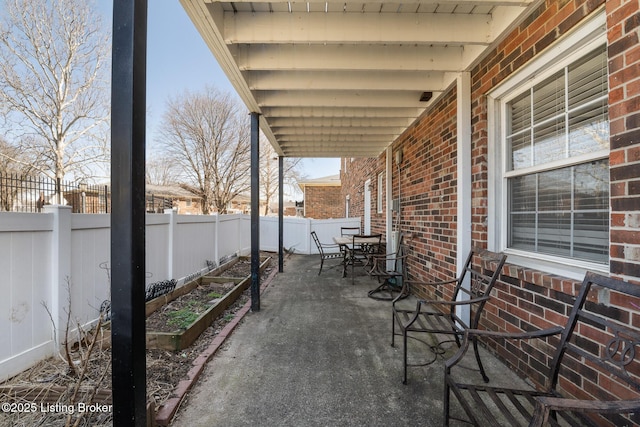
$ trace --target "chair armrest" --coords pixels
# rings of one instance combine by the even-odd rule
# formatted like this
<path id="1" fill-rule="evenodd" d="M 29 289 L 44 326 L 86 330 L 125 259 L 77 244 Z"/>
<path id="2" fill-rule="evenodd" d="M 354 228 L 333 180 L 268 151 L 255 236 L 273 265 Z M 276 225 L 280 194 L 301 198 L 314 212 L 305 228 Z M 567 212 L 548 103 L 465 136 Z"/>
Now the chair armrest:
<path id="1" fill-rule="evenodd" d="M 636 412 L 640 411 L 640 399 L 611 401 L 585 400 L 572 399 L 548 396 L 536 396 L 536 407 L 531 421 L 529 427 L 541 427 L 547 424 L 550 411 L 576 411 L 589 413 L 621 413 Z"/>
<path id="2" fill-rule="evenodd" d="M 471 338 L 478 337 L 485 337 L 495 339 L 500 339 L 523 340 L 542 338 L 559 334 L 565 329 L 561 326 L 556 326 L 550 328 L 527 332 L 513 333 L 500 332 L 484 330 L 470 329 L 466 329 L 464 332 L 462 344 L 456 353 L 450 358 L 445 361 L 445 371 L 448 376 L 451 368 L 460 362 L 468 349 Z"/>
<path id="3" fill-rule="evenodd" d="M 433 305 L 456 306 L 468 305 L 478 303 L 489 300 L 491 297 L 487 295 L 487 296 L 476 298 L 464 300 L 455 301 L 441 300 L 420 300 L 421 305 Z"/>
<path id="4" fill-rule="evenodd" d="M 535 398 L 538 402 L 538 404 L 550 410 L 569 411 L 593 412 L 606 413 L 615 413 L 636 412 L 640 411 L 640 399 L 609 401 L 587 400 L 582 400 L 565 398 L 548 396 L 536 396 Z"/>

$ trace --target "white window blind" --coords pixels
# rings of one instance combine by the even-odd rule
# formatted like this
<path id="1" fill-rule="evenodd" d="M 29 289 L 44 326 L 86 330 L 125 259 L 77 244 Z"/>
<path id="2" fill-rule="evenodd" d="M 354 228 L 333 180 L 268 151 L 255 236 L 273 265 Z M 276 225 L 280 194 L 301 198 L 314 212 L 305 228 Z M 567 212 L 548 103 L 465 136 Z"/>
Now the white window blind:
<path id="1" fill-rule="evenodd" d="M 507 154 L 506 176 L 508 188 L 508 214 L 507 247 L 520 250 L 556 255 L 600 263 L 608 262 L 609 244 L 609 175 L 607 151 L 609 144 L 607 65 L 606 49 L 602 46 L 520 93 L 506 104 L 507 126 L 506 138 Z"/>

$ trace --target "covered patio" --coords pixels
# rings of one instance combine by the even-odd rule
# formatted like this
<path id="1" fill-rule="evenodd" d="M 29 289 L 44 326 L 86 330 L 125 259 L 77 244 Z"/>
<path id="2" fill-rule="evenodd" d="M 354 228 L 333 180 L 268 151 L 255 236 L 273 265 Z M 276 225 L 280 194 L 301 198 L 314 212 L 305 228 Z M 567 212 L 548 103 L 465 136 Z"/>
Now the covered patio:
<path id="1" fill-rule="evenodd" d="M 402 351 L 399 337 L 391 348 L 391 305 L 389 301 L 379 301 L 367 297 L 367 291 L 375 287 L 378 283 L 360 272 L 352 286 L 350 277 L 342 278 L 340 268 L 326 269 L 318 276 L 319 255 L 294 255 L 286 258 L 284 272 L 277 275 L 262 295 L 261 312 L 248 314 L 211 360 L 171 423 L 172 426 L 245 426 L 249 425 L 280 426 L 442 426 L 444 357 L 451 355 L 456 347 L 453 343 L 448 352 L 427 366 L 410 368 L 408 385 L 402 385 Z M 520 380 L 492 356 L 483 351 L 483 360 L 494 384 L 513 384 Z M 413 363 L 431 361 L 434 356 L 426 345 L 416 340 L 409 340 Z M 483 382 L 471 354 L 466 365 L 472 369 L 461 371 Z M 411 298 L 403 302 L 410 307 L 416 306 Z"/>
<path id="2" fill-rule="evenodd" d="M 348 388 L 352 365 L 367 373 L 377 372 L 383 396 L 396 396 L 390 371 L 381 359 L 355 358 L 353 354 L 378 354 L 393 359 L 381 332 L 374 347 L 363 339 L 384 326 L 381 318 L 347 320 L 339 311 L 329 317 L 314 308 L 338 297 L 330 307 L 337 309 L 346 302 L 353 304 L 351 316 L 371 312 L 365 304 L 379 304 L 343 286 L 323 274 L 316 290 L 327 290 L 311 297 L 301 282 L 286 295 L 297 303 L 290 306 L 285 299 L 261 312 L 259 288 L 258 141 L 260 129 L 280 156 L 280 169 L 283 157 L 342 157 L 343 199 L 352 216 L 362 216 L 363 230 L 381 232 L 389 242 L 397 232 L 412 232 L 414 257 L 409 259 L 412 279 L 450 278 L 459 272 L 472 245 L 510 254 L 495 302 L 491 304 L 482 324 L 492 330 L 528 329 L 562 322 L 586 270 L 639 282 L 638 195 L 638 2 L 512 0 L 376 2 L 298 2 L 181 0 L 184 7 L 249 110 L 252 139 L 252 311 L 249 321 L 260 332 L 266 323 L 294 331 L 339 332 L 323 341 L 291 333 L 287 362 L 306 370 L 294 356 L 303 342 L 326 352 L 324 375 L 333 375 L 346 396 L 359 396 Z M 144 114 L 146 1 L 117 1 L 114 6 L 114 81 L 112 127 L 114 204 L 112 218 L 114 423 L 120 425 L 144 420 L 144 318 L 135 310 L 143 305 L 141 290 L 136 288 L 144 270 L 144 210 L 139 200 L 144 191 Z M 267 378 L 266 368 L 280 370 L 279 358 L 257 362 L 273 349 L 285 352 L 276 327 L 269 334 L 245 337 L 261 344 L 255 358 L 246 360 L 244 369 L 256 369 L 256 378 Z M 523 375 L 534 379 L 547 362 L 534 363 L 528 349 L 496 348 L 503 356 L 516 354 Z M 300 411 L 317 400 L 332 404 L 310 393 L 313 382 L 305 378 L 296 389 Z M 428 383 L 411 395 L 422 397 L 441 386 Z M 268 378 L 284 390 L 287 370 Z M 433 407 L 424 405 L 416 411 L 430 411 L 421 422 L 431 417 Z M 374 400 L 376 406 L 395 407 L 387 400 Z M 342 366 L 341 353 L 355 359 Z M 288 323 L 296 311 L 304 319 Z M 250 392 L 248 401 L 265 402 Z M 603 294 L 597 302 L 609 304 L 609 297 Z M 424 372 L 421 376 L 430 380 L 439 376 Z M 133 398 L 117 390 L 135 390 Z M 367 385 L 366 377 L 356 377 L 355 382 Z M 280 258 L 282 263 L 282 229 L 280 225 Z M 332 403 L 347 406 L 351 398 Z M 291 274 L 280 265 L 283 279 Z M 270 399 L 277 393 L 262 389 Z M 595 394 L 607 387 L 598 383 Z"/>

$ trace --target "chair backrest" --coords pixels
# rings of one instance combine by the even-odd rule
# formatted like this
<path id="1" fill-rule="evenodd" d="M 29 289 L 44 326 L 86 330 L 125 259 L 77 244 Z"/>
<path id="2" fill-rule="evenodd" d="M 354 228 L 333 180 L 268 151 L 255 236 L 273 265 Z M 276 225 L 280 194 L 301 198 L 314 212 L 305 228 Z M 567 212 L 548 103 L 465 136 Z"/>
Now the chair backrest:
<path id="1" fill-rule="evenodd" d="M 318 237 L 315 231 L 313 231 L 312 230 L 311 235 L 316 245 L 318 250 L 321 255 L 324 255 L 323 249 Z"/>
<path id="2" fill-rule="evenodd" d="M 373 253 L 377 253 L 380 251 L 381 247 L 382 234 L 356 234 L 352 235 L 352 248 L 357 251 L 360 250 L 366 250 L 369 254 Z M 367 243 L 362 243 L 361 239 L 366 239 L 371 241 Z"/>
<path id="3" fill-rule="evenodd" d="M 483 308 L 487 301 L 486 297 L 490 296 L 490 294 L 499 276 L 507 257 L 503 254 L 480 249 L 472 249 L 469 253 L 463 270 L 457 281 L 452 300 L 457 301 L 459 293 L 464 293 L 471 299 L 481 299 L 481 301 L 474 305 L 470 318 L 470 323 L 469 327 L 473 329 L 477 328 Z M 491 263 L 490 267 L 492 271 L 491 275 L 485 274 L 485 265 Z M 473 262 L 475 256 L 479 257 L 479 264 L 474 267 Z M 469 277 L 469 288 L 466 287 L 466 277 Z M 455 310 L 455 306 L 451 306 L 452 314 Z"/>
<path id="4" fill-rule="evenodd" d="M 555 388 L 558 381 L 559 373 L 566 374 L 567 370 L 561 368 L 561 364 L 570 371 L 582 366 L 577 372 L 586 378 L 576 388 L 583 391 L 585 386 L 584 382 L 601 378 L 600 387 L 622 399 L 638 399 L 640 391 L 640 330 L 638 319 L 640 319 L 640 285 L 634 284 L 588 272 L 583 281 L 570 313 L 552 362 L 548 386 L 551 390 Z"/>
<path id="5" fill-rule="evenodd" d="M 356 235 L 360 234 L 360 227 L 341 227 L 341 236 L 349 236 Z"/>

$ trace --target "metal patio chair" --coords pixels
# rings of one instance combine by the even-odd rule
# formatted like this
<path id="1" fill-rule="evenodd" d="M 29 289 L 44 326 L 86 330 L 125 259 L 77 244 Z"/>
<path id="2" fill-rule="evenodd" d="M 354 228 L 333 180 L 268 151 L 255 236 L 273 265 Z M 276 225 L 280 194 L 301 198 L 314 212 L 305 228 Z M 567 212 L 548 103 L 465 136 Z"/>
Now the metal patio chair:
<path id="1" fill-rule="evenodd" d="M 318 275 L 320 275 L 322 271 L 323 265 L 325 260 L 338 260 L 342 262 L 344 258 L 344 254 L 340 251 L 336 252 L 326 252 L 326 250 L 340 249 L 339 245 L 335 244 L 327 244 L 321 243 L 315 231 L 311 231 L 311 235 L 316 245 L 321 257 L 320 269 L 319 270 Z"/>

